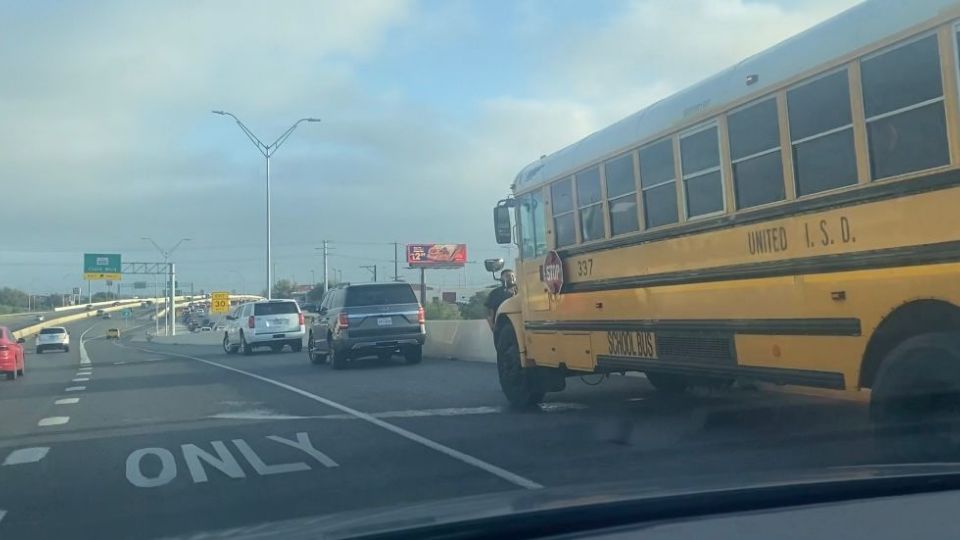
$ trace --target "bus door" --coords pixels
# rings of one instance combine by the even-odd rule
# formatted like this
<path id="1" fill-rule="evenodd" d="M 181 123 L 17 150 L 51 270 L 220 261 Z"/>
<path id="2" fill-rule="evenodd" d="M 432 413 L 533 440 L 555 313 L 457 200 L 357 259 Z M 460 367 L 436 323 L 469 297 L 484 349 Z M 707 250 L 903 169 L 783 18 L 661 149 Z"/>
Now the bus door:
<path id="1" fill-rule="evenodd" d="M 546 218 L 543 194 L 542 189 L 518 197 L 520 265 L 517 272 L 520 280 L 520 290 L 525 308 L 534 311 L 547 311 L 551 308 L 545 286 L 542 281 L 543 261 L 547 249 L 546 236 Z"/>

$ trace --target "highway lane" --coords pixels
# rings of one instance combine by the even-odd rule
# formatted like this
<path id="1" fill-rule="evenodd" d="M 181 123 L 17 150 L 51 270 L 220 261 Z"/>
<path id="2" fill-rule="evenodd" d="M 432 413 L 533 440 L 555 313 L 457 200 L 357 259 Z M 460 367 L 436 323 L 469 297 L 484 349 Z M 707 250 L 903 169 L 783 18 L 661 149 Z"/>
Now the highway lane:
<path id="1" fill-rule="evenodd" d="M 482 493 L 627 480 L 645 485 L 680 476 L 850 465 L 875 461 L 868 439 L 861 435 L 867 419 L 862 404 L 789 394 L 750 391 L 700 392 L 690 396 L 665 396 L 652 390 L 642 378 L 612 376 L 596 388 L 575 379 L 539 411 L 519 413 L 504 409 L 494 365 L 429 359 L 415 366 L 371 359 L 340 372 L 309 364 L 304 354 L 225 355 L 215 346 L 164 345 L 130 340 L 130 331 L 119 344 L 102 339 L 105 321 L 83 321 L 71 326 L 74 336 L 87 329 L 89 365 L 82 365 L 78 346 L 69 353 L 28 357 L 28 376 L 0 387 L 0 410 L 15 412 L 0 426 L 0 464 L 14 456 L 14 464 L 0 466 L 0 538 L 140 538 L 182 534 L 296 517 L 375 508 Z"/>

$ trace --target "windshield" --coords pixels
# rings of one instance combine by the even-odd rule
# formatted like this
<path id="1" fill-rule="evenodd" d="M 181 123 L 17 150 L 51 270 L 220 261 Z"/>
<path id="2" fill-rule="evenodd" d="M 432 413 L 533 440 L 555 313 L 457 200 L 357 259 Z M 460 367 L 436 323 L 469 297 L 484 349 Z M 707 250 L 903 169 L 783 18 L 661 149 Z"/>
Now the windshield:
<path id="1" fill-rule="evenodd" d="M 346 295 L 346 307 L 358 307 L 376 305 L 414 303 L 418 302 L 409 285 L 383 285 L 381 286 L 373 286 L 353 287 L 348 289 Z"/>
<path id="2" fill-rule="evenodd" d="M 268 315 L 285 314 L 298 313 L 299 311 L 296 303 L 292 302 L 272 302 L 268 303 L 262 303 L 254 304 L 254 315 Z"/>
<path id="3" fill-rule="evenodd" d="M 0 345 L 0 538 L 185 538 L 281 533 L 286 520 L 303 520 L 318 528 L 344 518 L 357 526 L 338 536 L 360 535 L 378 517 L 400 526 L 459 522 L 492 537 L 527 537 L 520 529 L 485 532 L 492 515 L 552 508 L 545 531 L 597 526 L 584 507 L 599 504 L 626 522 L 643 517 L 616 504 L 634 495 L 700 494 L 714 486 L 746 491 L 819 479 L 843 484 L 960 465 L 960 0 L 352 0 L 83 2 L 0 0 L 0 328 L 8 328 Z M 676 497 L 644 508 L 681 519 Z M 812 507 L 839 502 L 812 489 L 804 502 Z M 932 523 L 903 507 L 903 523 Z M 862 523 L 846 508 L 833 523 Z M 713 501 L 718 518 L 732 508 Z M 325 537 L 324 530 L 286 536 Z"/>
<path id="4" fill-rule="evenodd" d="M 53 334 L 59 334 L 66 333 L 66 330 L 63 328 L 45 328 L 38 332 L 42 335 Z"/>

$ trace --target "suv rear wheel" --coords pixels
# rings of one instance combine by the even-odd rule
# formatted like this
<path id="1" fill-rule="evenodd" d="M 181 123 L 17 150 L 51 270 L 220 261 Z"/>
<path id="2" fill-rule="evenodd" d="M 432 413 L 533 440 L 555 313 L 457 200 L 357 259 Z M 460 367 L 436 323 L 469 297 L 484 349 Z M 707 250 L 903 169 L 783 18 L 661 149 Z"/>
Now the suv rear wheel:
<path id="1" fill-rule="evenodd" d="M 416 346 L 410 347 L 404 350 L 404 355 L 405 361 L 408 365 L 419 364 L 422 360 L 422 346 L 418 345 Z"/>
<path id="2" fill-rule="evenodd" d="M 321 354 L 316 351 L 314 339 L 311 333 L 308 338 L 307 345 L 307 355 L 310 360 L 312 364 L 322 364 L 327 362 L 328 355 L 325 354 Z"/>
<path id="3" fill-rule="evenodd" d="M 242 333 L 240 335 L 240 343 L 238 351 L 245 355 L 249 356 L 253 354 L 253 350 L 246 341 Z"/>
<path id="4" fill-rule="evenodd" d="M 347 351 L 335 349 L 333 349 L 332 356 L 331 367 L 336 370 L 344 369 L 345 368 L 349 358 Z"/>

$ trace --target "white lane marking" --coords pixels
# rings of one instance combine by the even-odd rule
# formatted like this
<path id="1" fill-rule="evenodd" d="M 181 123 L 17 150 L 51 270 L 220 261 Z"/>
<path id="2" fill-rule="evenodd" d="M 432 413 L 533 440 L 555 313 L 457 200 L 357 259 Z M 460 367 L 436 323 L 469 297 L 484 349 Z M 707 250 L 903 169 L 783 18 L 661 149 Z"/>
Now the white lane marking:
<path id="1" fill-rule="evenodd" d="M 236 420 L 251 420 L 255 421 L 270 420 L 290 420 L 311 419 L 324 418 L 321 416 L 303 416 L 278 414 L 268 410 L 253 410 L 251 411 L 232 413 L 220 413 L 212 415 L 207 418 Z"/>
<path id="2" fill-rule="evenodd" d="M 235 446 L 256 472 L 261 476 L 307 471 L 311 470 L 310 466 L 302 462 L 294 462 L 290 463 L 269 465 L 264 462 L 243 439 L 233 439 L 232 441 Z"/>
<path id="3" fill-rule="evenodd" d="M 56 405 L 64 405 L 75 404 L 79 402 L 79 398 L 65 398 L 57 400 L 53 403 Z"/>
<path id="4" fill-rule="evenodd" d="M 38 423 L 38 426 L 42 427 L 60 425 L 68 423 L 70 418 L 67 416 L 57 416 L 53 417 L 49 417 L 41 419 Z"/>
<path id="5" fill-rule="evenodd" d="M 388 411 L 367 413 L 376 418 L 409 418 L 432 417 L 450 417 L 470 415 L 496 414 L 506 412 L 507 408 L 496 406 L 482 406 L 478 407 L 425 409 Z M 254 410 L 231 413 L 219 413 L 207 417 L 216 419 L 261 421 L 268 420 L 296 420 L 311 419 L 334 420 L 357 420 L 356 416 L 349 414 L 334 414 L 311 416 L 290 415 L 280 414 L 267 409 L 254 409 Z M 585 404 L 574 403 L 546 403 L 541 405 L 543 412 L 562 412 L 572 410 L 580 410 L 588 408 Z"/>
<path id="6" fill-rule="evenodd" d="M 129 482 L 135 486 L 140 487 L 157 487 L 167 484 L 175 478 L 177 473 L 177 466 L 173 455 L 170 451 L 163 448 L 143 448 L 134 451 L 128 457 L 126 461 L 126 475 Z M 149 478 L 143 474 L 141 466 L 142 459 L 149 454 L 159 458 L 161 467 L 156 476 Z"/>
<path id="7" fill-rule="evenodd" d="M 4 466 L 25 464 L 38 462 L 46 456 L 50 449 L 49 447 L 33 447 L 31 448 L 24 448 L 15 450 L 9 454 L 2 464 Z"/>
<path id="8" fill-rule="evenodd" d="M 308 433 L 299 431 L 296 435 L 297 439 L 294 441 L 274 435 L 267 436 L 268 439 L 290 447 L 298 449 L 306 453 L 328 468 L 336 467 L 340 466 L 335 461 L 325 454 L 314 447 L 309 439 Z"/>
<path id="9" fill-rule="evenodd" d="M 84 338 L 87 333 L 91 330 L 98 326 L 98 322 L 89 327 L 81 333 L 79 342 L 80 364 L 83 365 L 88 365 L 91 363 L 85 347 L 85 343 Z"/>
<path id="10" fill-rule="evenodd" d="M 86 382 L 90 380 L 90 378 L 88 377 L 77 377 L 72 380 L 72 382 Z"/>
<path id="11" fill-rule="evenodd" d="M 372 424 L 466 464 L 482 470 L 518 486 L 528 489 L 542 489 L 542 485 L 524 477 L 465 453 L 459 451 L 427 438 L 377 418 L 371 415 L 351 408 L 336 402 L 282 382 L 247 371 L 216 362 L 193 356 L 132 347 L 127 347 L 147 352 L 190 359 L 212 366 L 237 373 L 278 387 L 336 409 Z"/>
<path id="12" fill-rule="evenodd" d="M 0 509 L 0 521 L 1 523 L 7 513 L 7 511 L 2 509 Z"/>
<path id="13" fill-rule="evenodd" d="M 73 386 L 65 388 L 65 392 L 82 391 L 86 389 L 86 387 L 84 386 Z"/>

